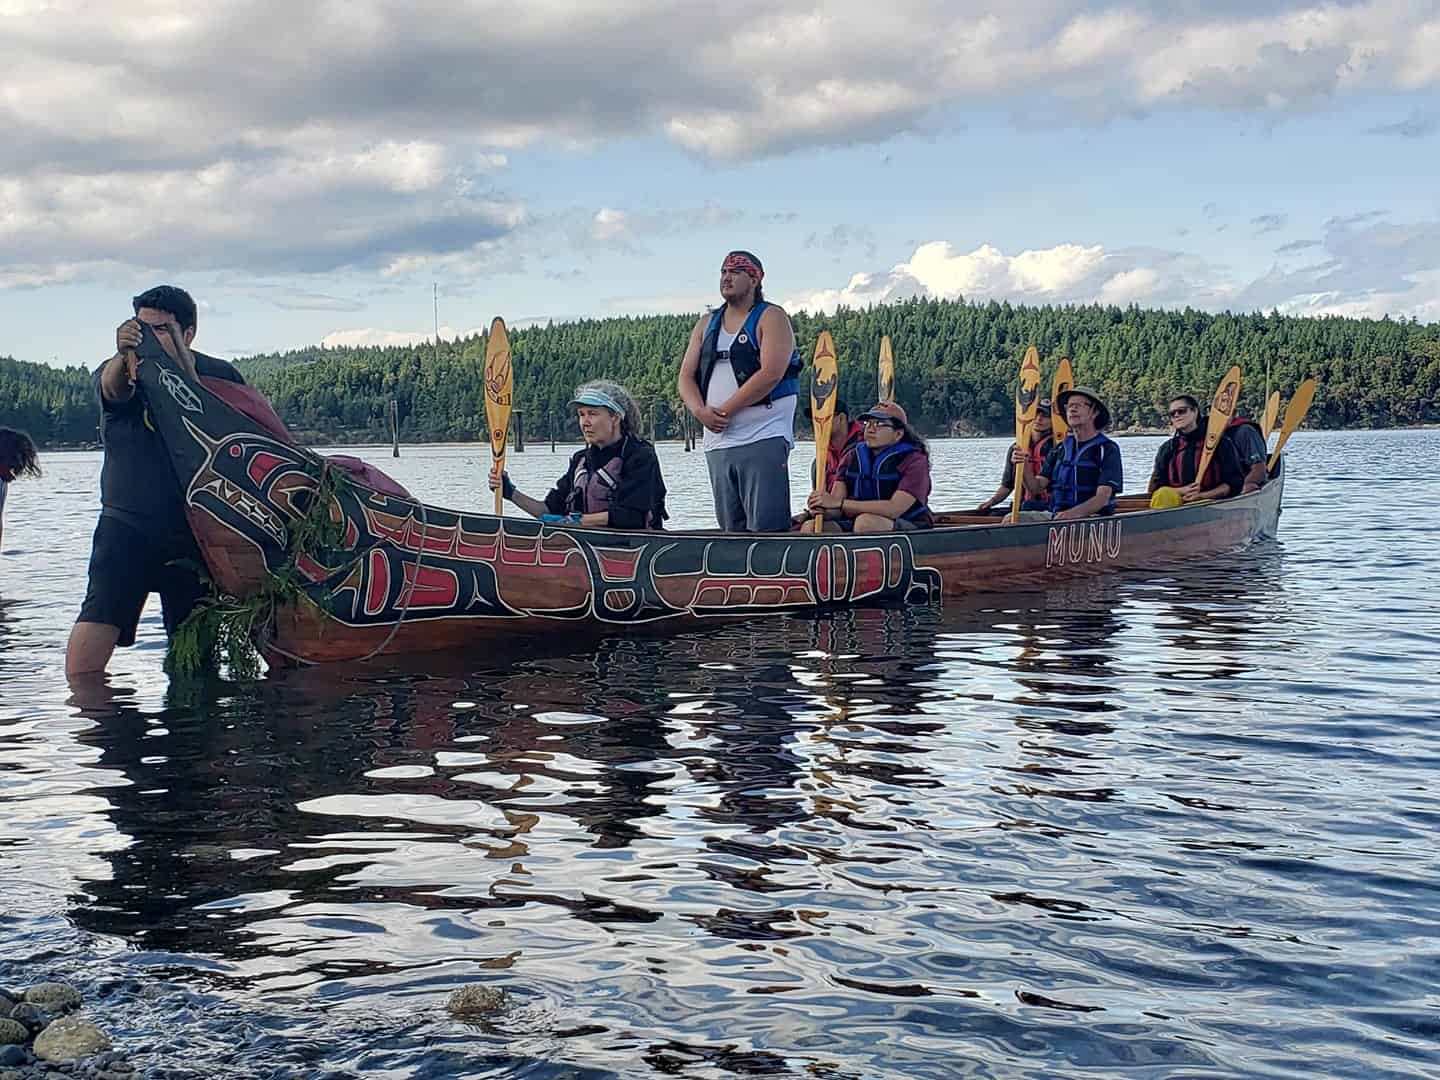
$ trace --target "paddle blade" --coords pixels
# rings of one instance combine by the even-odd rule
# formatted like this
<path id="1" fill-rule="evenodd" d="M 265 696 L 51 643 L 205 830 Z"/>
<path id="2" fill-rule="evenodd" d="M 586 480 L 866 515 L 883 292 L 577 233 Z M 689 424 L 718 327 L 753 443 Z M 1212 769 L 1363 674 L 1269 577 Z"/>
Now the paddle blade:
<path id="1" fill-rule="evenodd" d="M 1262 436 L 1267 443 L 1270 435 L 1274 428 L 1279 413 L 1280 395 L 1279 390 L 1271 391 L 1265 407 L 1261 424 Z"/>
<path id="2" fill-rule="evenodd" d="M 1016 387 L 1015 404 L 1016 444 L 1021 450 L 1028 453 L 1030 446 L 1031 433 L 1037 413 L 1041 375 L 1037 348 L 1032 345 L 1026 350 L 1022 359 Z M 1011 522 L 1018 521 L 1019 510 L 1023 497 L 1023 465 L 1017 464 L 1015 468 L 1015 480 L 1012 495 Z"/>
<path id="3" fill-rule="evenodd" d="M 816 487 L 828 490 L 825 480 L 829 445 L 838 388 L 838 362 L 832 337 L 829 331 L 822 331 L 818 338 L 813 359 L 813 371 L 811 385 L 811 405 L 816 455 Z M 814 532 L 823 532 L 824 515 L 815 517 Z"/>
<path id="4" fill-rule="evenodd" d="M 895 400 L 894 379 L 894 361 L 891 340 L 887 334 L 881 338 L 878 368 L 878 393 L 877 400 L 882 402 Z"/>
<path id="5" fill-rule="evenodd" d="M 1051 398 L 1053 437 L 1056 443 L 1063 441 L 1068 432 L 1068 426 L 1064 419 L 1063 411 L 1059 406 L 1059 397 L 1062 392 L 1073 388 L 1075 384 L 1072 366 L 1069 358 L 1061 358 L 1053 381 Z"/>
<path id="6" fill-rule="evenodd" d="M 1267 470 L 1272 471 L 1278 461 L 1281 450 L 1291 435 L 1299 426 L 1312 404 L 1316 388 L 1316 380 L 1312 377 L 1303 381 L 1286 407 L 1284 419 L 1275 448 L 1267 464 Z"/>
<path id="7" fill-rule="evenodd" d="M 1224 376 L 1212 401 L 1204 447 L 1196 472 L 1196 483 L 1203 483 L 1203 478 L 1216 448 L 1238 407 L 1241 377 L 1239 366 L 1233 366 Z"/>
<path id="8" fill-rule="evenodd" d="M 513 369 L 508 335 L 502 318 L 496 317 L 492 323 L 487 341 L 483 383 L 485 407 L 493 457 L 502 469 L 506 453 L 506 440 L 513 400 Z M 503 497 L 501 491 L 496 489 L 496 515 L 503 513 Z"/>

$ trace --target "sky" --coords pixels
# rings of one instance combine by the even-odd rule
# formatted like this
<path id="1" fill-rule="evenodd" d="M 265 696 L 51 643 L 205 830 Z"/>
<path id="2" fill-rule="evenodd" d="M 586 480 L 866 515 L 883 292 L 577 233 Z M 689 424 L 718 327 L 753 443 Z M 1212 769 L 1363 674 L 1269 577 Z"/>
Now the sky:
<path id="1" fill-rule="evenodd" d="M 489 3 L 460 0 L 220 0 L 207 4 L 0 0 L 0 355 L 60 365 L 93 365 L 111 354 L 131 296 L 153 283 L 182 284 L 201 303 L 196 347 L 225 358 L 323 344 L 401 344 L 433 335 L 435 289 L 443 337 L 478 331 L 498 314 L 514 327 L 582 317 L 697 312 L 718 301 L 718 266 L 726 250 L 746 247 L 764 260 L 766 296 L 792 310 L 829 311 L 916 296 L 1412 317 L 1440 321 L 1440 0 L 1065 2 L 720 0 Z"/>

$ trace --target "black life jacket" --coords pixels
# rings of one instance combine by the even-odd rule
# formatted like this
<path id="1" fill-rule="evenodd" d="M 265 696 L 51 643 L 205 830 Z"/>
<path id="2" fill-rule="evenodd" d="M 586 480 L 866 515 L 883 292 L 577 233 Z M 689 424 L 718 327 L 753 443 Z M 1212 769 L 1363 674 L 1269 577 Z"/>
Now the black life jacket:
<path id="1" fill-rule="evenodd" d="M 1105 456 L 1110 453 L 1120 453 L 1119 447 L 1103 433 L 1098 433 L 1081 446 L 1073 434 L 1068 435 L 1055 453 L 1057 457 L 1051 479 L 1050 494 L 1050 508 L 1053 513 L 1068 510 L 1092 498 L 1098 490 Z M 1116 493 L 1112 492 L 1109 502 L 1098 513 L 1103 514 L 1114 513 Z"/>
<path id="2" fill-rule="evenodd" d="M 578 455 L 570 477 L 571 485 L 566 501 L 566 512 L 587 514 L 608 511 L 611 499 L 623 474 L 625 454 L 631 445 L 631 437 L 627 434 L 623 438 L 620 448 L 606 463 L 592 472 L 588 466 L 589 452 L 583 451 Z M 648 529 L 660 529 L 668 515 L 665 509 L 665 492 L 662 484 L 658 496 L 657 505 L 647 513 L 644 527 Z"/>
<path id="3" fill-rule="evenodd" d="M 703 400 L 706 395 L 716 362 L 721 359 L 729 359 L 738 386 L 743 384 L 760 370 L 760 352 L 757 334 L 759 321 L 765 310 L 770 306 L 768 302 L 761 302 L 753 307 L 728 350 L 717 350 L 718 337 L 722 326 L 725 307 L 719 307 L 713 313 L 701 347 L 696 380 Z M 799 390 L 798 375 L 802 366 L 798 347 L 793 350 L 785 373 L 780 382 L 756 404 L 768 404 L 780 398 L 797 395 Z"/>
<path id="4" fill-rule="evenodd" d="M 859 500 L 887 500 L 898 490 L 900 479 L 899 465 L 902 459 L 910 453 L 925 453 L 916 444 L 902 440 L 876 453 L 872 452 L 867 444 L 861 441 L 856 444 L 844 475 L 847 497 Z M 918 500 L 901 516 L 902 520 L 928 523 L 931 519 L 929 508 L 925 503 Z"/>

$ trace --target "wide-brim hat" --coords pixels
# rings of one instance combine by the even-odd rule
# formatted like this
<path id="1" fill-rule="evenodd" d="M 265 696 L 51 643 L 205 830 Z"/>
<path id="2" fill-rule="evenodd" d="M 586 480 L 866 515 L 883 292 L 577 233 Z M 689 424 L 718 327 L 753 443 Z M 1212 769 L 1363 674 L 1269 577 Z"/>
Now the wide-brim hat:
<path id="1" fill-rule="evenodd" d="M 1085 398 L 1094 404 L 1097 410 L 1095 425 L 1098 431 L 1108 427 L 1111 417 L 1108 408 L 1104 402 L 1094 390 L 1087 387 L 1079 386 L 1062 391 L 1056 398 L 1056 405 L 1063 414 L 1070 398 L 1077 395 Z"/>

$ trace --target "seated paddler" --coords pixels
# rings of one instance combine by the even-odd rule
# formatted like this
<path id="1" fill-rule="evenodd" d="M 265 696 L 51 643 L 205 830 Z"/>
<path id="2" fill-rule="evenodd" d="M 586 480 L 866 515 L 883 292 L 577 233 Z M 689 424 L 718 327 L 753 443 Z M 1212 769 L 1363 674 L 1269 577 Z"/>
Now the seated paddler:
<path id="1" fill-rule="evenodd" d="M 666 491 L 654 446 L 636 434 L 640 423 L 639 409 L 631 395 L 622 387 L 610 381 L 590 381 L 578 387 L 569 405 L 574 407 L 585 446 L 573 455 L 566 470 L 542 501 L 519 491 L 507 475 L 492 468 L 488 483 L 491 490 L 501 489 L 505 499 L 535 517 L 548 522 L 631 530 L 664 528 Z"/>
<path id="2" fill-rule="evenodd" d="M 1045 461 L 1054 446 L 1054 437 L 1051 402 L 1048 398 L 1038 402 L 1029 453 L 1024 468 L 1031 476 L 1041 473 Z M 1015 468 L 1013 461 L 1017 443 L 1012 442 L 1005 455 L 999 486 L 991 497 L 978 505 L 976 512 L 982 514 L 992 514 L 998 516 L 1009 511 L 996 508 L 1002 503 L 1010 499 L 1014 486 Z M 1045 497 L 1031 496 L 1023 499 L 1021 506 L 1022 511 L 1048 511 L 1048 501 Z"/>
<path id="3" fill-rule="evenodd" d="M 1165 415 L 1172 425 L 1173 436 L 1158 449 L 1146 492 L 1153 495 L 1161 486 L 1174 488 L 1184 502 L 1225 498 L 1241 493 L 1247 477 L 1236 447 L 1229 437 L 1218 441 L 1202 478 L 1196 476 L 1207 435 L 1208 419 L 1201 414 L 1197 399 L 1189 395 L 1179 395 L 1169 402 Z"/>
<path id="4" fill-rule="evenodd" d="M 1064 414 L 1069 431 L 1063 442 L 1052 449 L 1038 475 L 1025 470 L 1022 479 L 1029 495 L 1042 495 L 1047 498 L 1049 511 L 1053 518 L 1067 520 L 1114 513 L 1116 496 L 1123 491 L 1123 471 L 1120 447 L 1103 432 L 1111 420 L 1108 408 L 1094 390 L 1076 386 L 1058 395 L 1055 404 Z M 1026 464 L 1028 457 L 1017 447 L 1011 454 L 1014 464 Z"/>
<path id="5" fill-rule="evenodd" d="M 814 490 L 806 502 L 811 515 L 824 514 L 826 531 L 877 533 L 931 528 L 934 520 L 927 503 L 931 490 L 931 467 L 926 443 L 909 425 L 905 410 L 895 402 L 881 402 L 858 418 L 863 430 L 862 439 L 848 450 L 839 463 L 836 480 L 827 490 Z"/>

